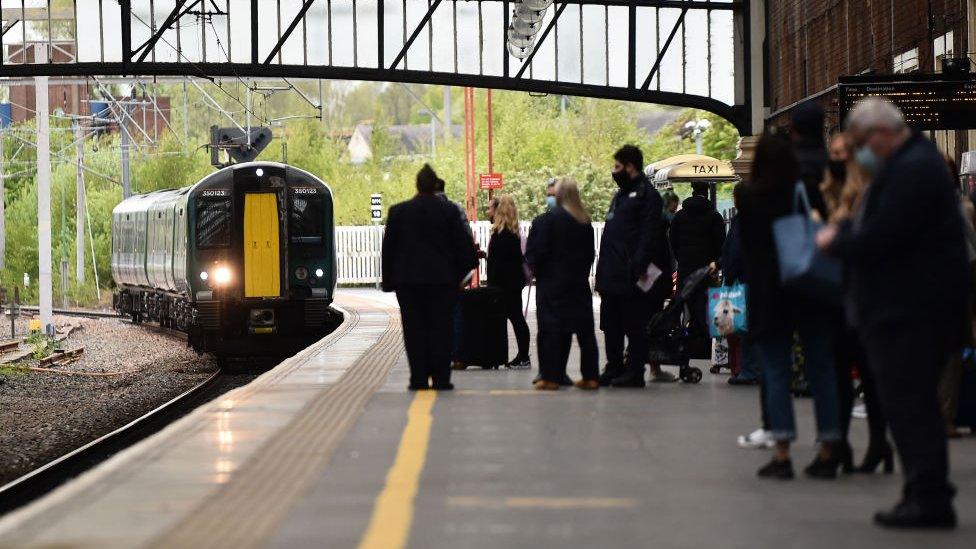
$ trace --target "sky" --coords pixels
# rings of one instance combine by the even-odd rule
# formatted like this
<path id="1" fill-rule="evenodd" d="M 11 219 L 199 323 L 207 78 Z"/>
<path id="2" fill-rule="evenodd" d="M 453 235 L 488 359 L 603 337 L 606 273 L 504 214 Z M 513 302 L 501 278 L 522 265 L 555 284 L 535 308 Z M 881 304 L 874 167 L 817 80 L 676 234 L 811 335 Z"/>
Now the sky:
<path id="1" fill-rule="evenodd" d="M 554 34 L 550 34 L 533 61 L 531 78 L 550 80 L 557 80 L 598 85 L 627 86 L 627 7 L 571 4 L 564 11 Z M 446 0 L 432 17 L 433 45 L 427 28 L 418 36 L 405 60 L 410 70 L 431 70 L 475 74 L 502 75 L 504 44 L 503 3 L 498 1 L 481 2 L 480 26 L 478 2 Z M 733 98 L 733 52 L 731 11 L 715 10 L 709 15 L 702 11 L 689 11 L 683 30 L 679 30 L 650 88 L 709 96 L 731 105 Z M 282 63 L 296 64 L 330 64 L 373 68 L 377 66 L 376 0 L 357 0 L 354 19 L 353 0 L 331 0 L 331 26 L 325 0 L 317 0 L 308 12 L 306 24 L 307 52 L 303 46 L 301 25 L 282 49 Z M 250 0 L 215 0 L 217 5 L 230 4 L 230 21 L 223 15 L 211 17 L 209 22 L 190 15 L 182 18 L 178 38 L 187 61 L 250 62 Z M 104 60 L 121 61 L 120 14 L 117 2 L 102 2 L 103 37 L 99 35 L 99 0 L 78 0 L 80 61 L 101 61 L 100 42 L 105 41 Z M 637 76 L 642 83 L 655 61 L 658 42 L 663 43 L 680 13 L 679 9 L 638 8 Z M 389 65 L 404 43 L 403 11 L 406 6 L 408 36 L 427 10 L 428 0 L 385 0 L 384 58 Z M 279 21 L 283 30 L 299 11 L 302 0 L 281 0 L 280 19 L 275 1 L 261 0 L 259 16 L 261 61 L 276 43 Z M 150 1 L 134 0 L 133 44 L 140 44 L 150 37 Z M 157 62 L 176 62 L 177 30 L 166 31 L 155 52 Z M 155 22 L 160 23 L 174 6 L 174 0 L 154 0 Z M 452 37 L 455 24 L 460 38 L 456 55 Z M 520 61 L 510 56 L 512 71 L 519 69 Z M 554 16 L 555 7 L 548 8 L 546 23 Z M 689 53 L 682 71 L 682 48 Z M 43 1 L 29 0 L 26 4 L 44 5 Z M 479 62 L 479 48 L 484 58 Z"/>

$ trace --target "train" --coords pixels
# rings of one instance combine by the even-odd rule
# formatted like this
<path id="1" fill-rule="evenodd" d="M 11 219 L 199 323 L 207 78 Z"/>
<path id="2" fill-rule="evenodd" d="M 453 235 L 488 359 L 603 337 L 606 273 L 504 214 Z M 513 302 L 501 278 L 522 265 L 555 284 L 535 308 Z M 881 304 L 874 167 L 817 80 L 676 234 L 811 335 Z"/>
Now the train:
<path id="1" fill-rule="evenodd" d="M 293 166 L 271 162 L 247 162 L 224 167 L 186 188 L 155 191 L 126 198 L 113 209 L 111 271 L 116 286 L 112 302 L 117 313 L 137 323 L 151 322 L 187 333 L 188 344 L 200 354 L 207 352 L 221 358 L 267 357 L 288 354 L 334 330 L 342 321 L 342 313 L 332 306 L 337 282 L 333 194 L 329 186 L 316 176 Z"/>

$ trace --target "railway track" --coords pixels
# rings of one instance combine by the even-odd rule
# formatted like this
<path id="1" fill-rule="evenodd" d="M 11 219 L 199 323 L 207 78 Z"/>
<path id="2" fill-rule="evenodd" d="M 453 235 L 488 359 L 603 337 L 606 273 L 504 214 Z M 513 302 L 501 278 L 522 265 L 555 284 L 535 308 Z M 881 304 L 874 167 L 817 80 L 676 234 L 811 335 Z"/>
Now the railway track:
<path id="1" fill-rule="evenodd" d="M 115 311 L 103 310 L 71 309 L 53 309 L 52 312 L 57 315 L 90 318 L 121 318 L 119 314 Z M 31 313 L 39 313 L 39 307 L 35 306 L 21 306 L 19 311 Z"/>
<path id="2" fill-rule="evenodd" d="M 223 381 L 224 375 L 218 370 L 200 383 L 163 404 L 126 424 L 30 472 L 0 488 L 0 514 L 6 513 L 42 496 L 68 480 L 82 473 L 123 449 L 151 435 L 208 400 L 228 390 Z"/>

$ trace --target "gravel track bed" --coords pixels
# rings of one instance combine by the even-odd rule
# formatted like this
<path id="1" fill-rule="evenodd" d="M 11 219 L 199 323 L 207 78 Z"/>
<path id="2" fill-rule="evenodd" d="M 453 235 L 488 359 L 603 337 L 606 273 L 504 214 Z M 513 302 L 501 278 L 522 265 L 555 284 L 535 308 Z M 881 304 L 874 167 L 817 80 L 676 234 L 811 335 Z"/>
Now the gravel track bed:
<path id="1" fill-rule="evenodd" d="M 80 359 L 70 364 L 50 367 L 56 370 L 83 374 L 73 375 L 25 370 L 22 366 L 37 366 L 37 361 L 30 358 L 13 365 L 0 365 L 0 486 L 129 422 L 201 382 L 218 368 L 210 357 L 199 357 L 180 340 L 114 319 L 93 319 L 55 316 L 55 324 L 60 330 L 69 325 L 78 326 L 60 346 L 67 350 L 84 346 L 84 353 Z M 9 319 L 0 319 L 0 339 L 10 339 Z M 18 335 L 26 332 L 27 322 L 18 320 Z M 114 375 L 108 376 L 83 375 L 91 373 Z"/>

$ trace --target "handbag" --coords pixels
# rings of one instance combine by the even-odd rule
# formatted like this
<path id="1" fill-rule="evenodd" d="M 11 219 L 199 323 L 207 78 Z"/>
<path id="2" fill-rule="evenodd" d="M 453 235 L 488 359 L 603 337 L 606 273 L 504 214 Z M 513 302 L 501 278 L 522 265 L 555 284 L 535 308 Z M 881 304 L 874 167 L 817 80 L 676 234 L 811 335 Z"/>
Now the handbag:
<path id="1" fill-rule="evenodd" d="M 712 338 L 724 338 L 732 335 L 746 333 L 747 327 L 746 286 L 742 284 L 736 284 L 708 289 L 708 305 L 709 331 Z"/>
<path id="2" fill-rule="evenodd" d="M 823 225 L 810 217 L 811 208 L 804 184 L 797 181 L 794 196 L 794 212 L 774 221 L 772 226 L 782 286 L 792 289 L 805 296 L 839 304 L 841 295 L 842 267 L 840 261 L 820 251 L 816 244 L 816 234 Z"/>

